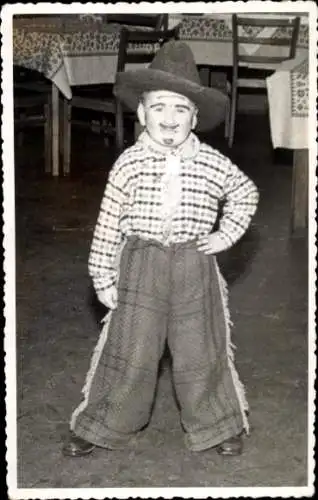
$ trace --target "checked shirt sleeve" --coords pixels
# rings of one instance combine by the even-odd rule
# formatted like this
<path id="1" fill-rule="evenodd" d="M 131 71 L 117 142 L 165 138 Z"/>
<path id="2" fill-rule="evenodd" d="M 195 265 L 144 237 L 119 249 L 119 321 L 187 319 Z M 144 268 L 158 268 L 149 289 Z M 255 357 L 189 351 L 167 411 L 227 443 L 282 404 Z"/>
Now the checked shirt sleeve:
<path id="1" fill-rule="evenodd" d="M 120 160 L 114 166 L 110 173 L 101 204 L 100 210 L 94 232 L 89 257 L 88 265 L 89 275 L 91 276 L 96 292 L 107 289 L 116 284 L 118 272 L 116 262 L 116 258 L 122 238 L 119 223 L 122 205 L 126 197 L 126 192 L 124 188 L 125 178 L 120 167 Z"/>
<path id="2" fill-rule="evenodd" d="M 228 248 L 236 243 L 245 233 L 257 208 L 259 197 L 258 189 L 252 180 L 235 165 L 229 161 L 229 166 L 223 190 L 223 210 L 219 225 L 219 232 L 220 236 L 225 242 Z"/>

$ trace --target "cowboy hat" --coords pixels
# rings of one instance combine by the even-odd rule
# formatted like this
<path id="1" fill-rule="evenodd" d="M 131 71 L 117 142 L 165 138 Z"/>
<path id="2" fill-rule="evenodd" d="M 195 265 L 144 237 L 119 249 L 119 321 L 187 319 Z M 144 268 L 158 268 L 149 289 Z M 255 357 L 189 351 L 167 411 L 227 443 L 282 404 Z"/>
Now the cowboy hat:
<path id="1" fill-rule="evenodd" d="M 159 49 L 150 65 L 146 69 L 131 70 L 117 73 L 114 89 L 115 96 L 131 110 L 136 111 L 141 97 L 144 92 L 158 90 L 166 90 L 186 96 L 198 107 L 198 129 L 203 130 L 208 130 L 213 128 L 225 120 L 225 113 L 228 97 L 219 90 L 202 85 L 192 52 L 189 46 L 185 42 L 173 40 L 166 43 Z"/>

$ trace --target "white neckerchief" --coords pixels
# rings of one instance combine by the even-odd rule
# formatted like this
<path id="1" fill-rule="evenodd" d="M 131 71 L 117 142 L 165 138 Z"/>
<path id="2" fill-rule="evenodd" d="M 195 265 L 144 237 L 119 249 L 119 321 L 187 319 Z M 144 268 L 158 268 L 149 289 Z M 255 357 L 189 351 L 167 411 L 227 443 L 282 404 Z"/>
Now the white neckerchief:
<path id="1" fill-rule="evenodd" d="M 140 143 L 145 147 L 151 152 L 159 156 L 167 156 L 170 152 L 177 156 L 179 156 L 183 159 L 187 159 L 194 158 L 198 154 L 200 146 L 200 142 L 196 135 L 192 131 L 186 139 L 182 144 L 175 148 L 170 148 L 159 144 L 152 139 L 145 129 L 139 136 L 137 140 L 138 145 Z"/>
<path id="2" fill-rule="evenodd" d="M 191 132 L 183 144 L 174 149 L 164 147 L 152 140 L 148 133 L 145 131 L 141 133 L 138 139 L 149 151 L 154 153 L 158 156 L 165 156 L 165 169 L 164 173 L 161 177 L 162 229 L 162 239 L 164 244 L 168 244 L 172 234 L 172 220 L 177 210 L 181 203 L 182 195 L 182 190 L 180 173 L 181 169 L 181 160 L 193 158 L 197 155 L 200 145 L 199 139 Z"/>

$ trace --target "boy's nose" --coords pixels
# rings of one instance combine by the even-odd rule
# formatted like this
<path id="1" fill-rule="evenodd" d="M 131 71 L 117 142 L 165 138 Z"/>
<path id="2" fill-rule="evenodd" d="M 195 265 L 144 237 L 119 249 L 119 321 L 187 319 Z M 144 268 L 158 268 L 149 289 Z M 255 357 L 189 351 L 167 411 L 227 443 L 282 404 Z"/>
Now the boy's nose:
<path id="1" fill-rule="evenodd" d="M 164 119 L 163 121 L 164 125 L 174 127 L 177 125 L 174 111 L 172 110 L 167 109 L 166 111 L 165 109 Z"/>

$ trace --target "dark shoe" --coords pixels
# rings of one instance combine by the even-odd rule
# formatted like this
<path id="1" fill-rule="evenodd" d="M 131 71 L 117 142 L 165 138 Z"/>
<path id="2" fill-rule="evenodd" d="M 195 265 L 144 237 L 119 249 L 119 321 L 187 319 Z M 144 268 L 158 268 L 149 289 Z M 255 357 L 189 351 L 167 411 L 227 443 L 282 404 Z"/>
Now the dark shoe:
<path id="1" fill-rule="evenodd" d="M 237 436 L 236 436 L 224 441 L 224 442 L 217 446 L 216 450 L 219 455 L 228 456 L 237 456 L 242 454 L 243 448 L 243 440 L 241 435 Z"/>
<path id="2" fill-rule="evenodd" d="M 72 433 L 68 441 L 64 445 L 62 449 L 63 455 L 73 457 L 79 457 L 84 456 L 89 454 L 93 451 L 96 446 L 93 444 L 79 437 Z"/>

